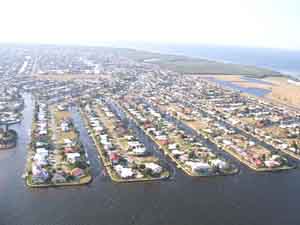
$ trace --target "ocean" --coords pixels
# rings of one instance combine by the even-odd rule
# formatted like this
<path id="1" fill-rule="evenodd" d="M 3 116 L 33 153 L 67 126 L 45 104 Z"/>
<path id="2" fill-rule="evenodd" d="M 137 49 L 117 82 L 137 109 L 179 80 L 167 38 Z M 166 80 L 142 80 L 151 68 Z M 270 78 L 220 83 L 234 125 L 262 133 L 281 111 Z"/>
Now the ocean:
<path id="1" fill-rule="evenodd" d="M 168 54 L 174 54 L 207 59 L 228 63 L 232 63 L 248 65 L 254 65 L 254 66 L 266 68 L 281 72 L 281 73 L 294 76 L 300 78 L 300 50 L 296 51 L 291 50 L 275 49 L 260 48 L 238 47 L 229 46 L 207 45 L 199 45 L 177 44 L 150 44 L 132 43 L 125 46 L 143 50 L 151 51 Z"/>

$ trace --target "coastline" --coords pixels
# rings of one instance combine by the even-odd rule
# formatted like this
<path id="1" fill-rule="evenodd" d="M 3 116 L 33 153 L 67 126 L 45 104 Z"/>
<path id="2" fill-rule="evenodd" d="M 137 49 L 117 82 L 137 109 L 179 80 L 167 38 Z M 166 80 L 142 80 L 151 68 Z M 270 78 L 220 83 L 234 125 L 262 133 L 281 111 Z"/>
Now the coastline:
<path id="1" fill-rule="evenodd" d="M 32 183 L 32 175 L 30 171 L 31 171 L 31 166 L 33 161 L 31 157 L 35 152 L 32 145 L 32 140 L 34 140 L 33 136 L 37 126 L 37 122 L 33 118 L 31 125 L 31 142 L 28 144 L 27 149 L 27 157 L 25 171 L 24 175 L 25 183 L 29 188 L 41 188 L 52 187 L 71 186 L 75 186 L 88 184 L 92 182 L 93 178 L 91 174 L 90 167 L 87 167 L 85 170 L 86 173 L 82 175 L 77 177 L 75 180 L 69 181 L 65 180 L 65 181 L 56 182 L 50 181 L 46 181 L 42 183 Z M 48 132 L 47 137 L 52 140 L 51 141 L 51 146 L 53 139 L 54 135 L 57 130 L 55 126 L 53 127 L 49 125 L 49 121 L 54 122 L 57 126 L 56 122 L 57 122 L 54 114 L 54 109 L 51 110 L 50 108 L 51 107 L 47 108 L 48 116 L 47 114 L 48 126 L 47 130 Z M 79 141 L 80 137 L 79 132 L 78 135 L 76 129 L 74 129 L 69 132 L 74 133 L 74 134 Z M 55 138 L 56 144 L 58 144 L 58 140 L 56 139 Z M 57 136 L 60 133 L 56 133 Z M 54 132 L 53 130 L 54 127 Z"/>
<path id="2" fill-rule="evenodd" d="M 170 173 L 169 171 L 167 176 L 166 176 L 155 178 L 145 178 L 127 179 L 123 179 L 116 176 L 114 171 L 113 171 L 111 162 L 108 162 L 105 157 L 104 154 L 103 149 L 99 144 L 95 136 L 91 130 L 90 133 L 90 137 L 92 137 L 93 142 L 99 154 L 105 168 L 111 180 L 117 183 L 124 183 L 137 182 L 141 182 L 158 181 L 167 179 L 170 177 Z M 89 125 L 85 112 L 84 113 L 81 107 L 80 108 L 80 113 L 84 121 L 84 123 L 88 128 L 89 130 Z"/>
<path id="3" fill-rule="evenodd" d="M 163 152 L 163 154 L 170 158 L 176 165 L 176 167 L 181 169 L 188 175 L 194 177 L 207 177 L 222 176 L 226 176 L 233 175 L 239 173 L 239 168 L 237 168 L 233 171 L 231 171 L 225 174 L 226 173 L 203 175 L 205 174 L 194 174 L 188 169 L 181 165 L 182 163 L 173 156 L 169 150 L 154 139 L 152 135 L 147 132 L 144 128 L 145 127 L 140 126 L 138 121 L 134 118 L 130 112 L 123 107 L 118 104 L 118 105 L 130 118 L 144 133 L 146 135 L 159 147 L 159 150 Z"/>
<path id="4" fill-rule="evenodd" d="M 197 129 L 196 129 L 188 124 L 187 125 L 184 121 L 180 120 L 181 122 L 185 124 L 192 129 L 197 133 L 202 136 L 208 139 L 218 147 L 226 152 L 231 155 L 239 161 L 243 163 L 243 164 L 247 166 L 251 169 L 255 170 L 257 172 L 271 172 L 283 170 L 287 170 L 292 169 L 297 167 L 295 166 L 287 166 L 275 168 L 257 168 L 252 165 L 248 162 L 242 158 L 237 154 L 233 151 L 221 145 L 215 141 L 213 140 L 215 139 L 211 138 L 205 133 Z"/>
<path id="5" fill-rule="evenodd" d="M 27 177 L 26 181 L 26 185 L 31 188 L 39 188 L 56 187 L 72 186 L 85 185 L 91 183 L 93 181 L 93 177 L 90 175 L 88 176 L 82 177 L 79 182 L 73 182 L 63 183 L 59 183 L 41 184 L 32 184 Z"/>

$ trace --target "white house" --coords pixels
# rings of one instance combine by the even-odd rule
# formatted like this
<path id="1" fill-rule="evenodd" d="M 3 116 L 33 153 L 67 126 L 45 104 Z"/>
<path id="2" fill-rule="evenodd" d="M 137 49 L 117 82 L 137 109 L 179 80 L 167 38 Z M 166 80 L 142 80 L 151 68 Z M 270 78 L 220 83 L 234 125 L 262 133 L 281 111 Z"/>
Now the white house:
<path id="1" fill-rule="evenodd" d="M 153 174 L 160 174 L 162 171 L 162 167 L 159 165 L 155 163 L 151 162 L 149 163 L 145 163 L 145 168 L 147 168 L 151 170 Z"/>
<path id="2" fill-rule="evenodd" d="M 77 152 L 73 153 L 68 153 L 66 154 L 67 160 L 67 161 L 71 163 L 75 163 L 76 161 L 80 160 L 80 154 Z"/>

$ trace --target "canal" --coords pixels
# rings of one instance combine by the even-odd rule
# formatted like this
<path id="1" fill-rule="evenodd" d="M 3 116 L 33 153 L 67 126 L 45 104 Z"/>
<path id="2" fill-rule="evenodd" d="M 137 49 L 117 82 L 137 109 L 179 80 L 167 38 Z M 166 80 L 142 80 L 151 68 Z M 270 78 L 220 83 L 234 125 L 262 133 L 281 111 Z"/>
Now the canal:
<path id="1" fill-rule="evenodd" d="M 259 225 L 263 224 L 282 225 L 293 225 L 300 224 L 299 209 L 300 172 L 298 169 L 274 173 L 255 173 L 243 167 L 241 175 L 207 178 L 192 178 L 181 173 L 176 173 L 174 178 L 171 182 L 167 181 L 147 183 L 116 184 L 100 176 L 102 165 L 98 160 L 95 148 L 87 134 L 79 115 L 74 112 L 74 117 L 82 137 L 83 143 L 87 150 L 91 163 L 94 179 L 92 183 L 86 186 L 36 189 L 30 189 L 26 187 L 24 181 L 21 177 L 24 171 L 26 160 L 26 147 L 30 140 L 30 132 L 32 113 L 32 100 L 26 95 L 25 102 L 24 119 L 21 124 L 14 126 L 19 135 L 18 146 L 14 149 L 0 152 L 0 225 L 31 225 L 40 224 L 63 225 L 67 224 L 78 225 L 110 224 L 115 225 L 160 225 L 220 225 Z"/>
<path id="2" fill-rule="evenodd" d="M 206 79 L 211 80 L 217 84 L 223 87 L 229 88 L 233 90 L 249 94 L 254 96 L 261 97 L 262 97 L 270 93 L 272 91 L 267 89 L 262 88 L 244 87 L 241 86 L 233 82 L 225 80 L 218 79 L 211 77 Z M 257 79 L 256 80 L 254 79 L 250 80 L 250 78 L 248 78 L 248 81 L 259 83 L 258 82 L 265 84 L 267 83 Z"/>
<path id="3" fill-rule="evenodd" d="M 175 176 L 177 171 L 174 164 L 167 160 L 166 156 L 165 156 L 161 150 L 159 150 L 159 146 L 148 136 L 147 136 L 141 128 L 132 120 L 126 115 L 118 105 L 111 101 L 110 102 L 109 100 L 108 105 L 110 109 L 127 127 L 128 128 L 133 131 L 134 134 L 140 142 L 144 144 L 144 145 L 150 152 L 161 160 L 162 164 L 170 173 L 170 175 L 169 180 L 173 180 Z"/>

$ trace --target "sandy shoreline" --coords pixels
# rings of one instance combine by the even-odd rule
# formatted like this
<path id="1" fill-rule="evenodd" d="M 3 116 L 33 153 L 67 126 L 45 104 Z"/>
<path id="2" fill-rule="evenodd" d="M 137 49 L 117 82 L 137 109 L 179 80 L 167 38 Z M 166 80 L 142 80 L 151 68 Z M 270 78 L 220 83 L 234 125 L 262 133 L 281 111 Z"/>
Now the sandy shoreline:
<path id="1" fill-rule="evenodd" d="M 204 76 L 200 76 L 205 78 L 212 77 L 219 80 L 227 81 L 245 88 L 258 88 L 267 90 L 271 91 L 262 98 L 264 98 L 279 103 L 298 108 L 300 104 L 300 86 L 294 85 L 296 84 L 289 83 L 288 78 L 284 77 L 270 77 L 262 79 L 255 79 L 264 83 L 252 82 L 253 81 L 243 79 L 243 76 L 237 75 L 210 75 Z"/>

